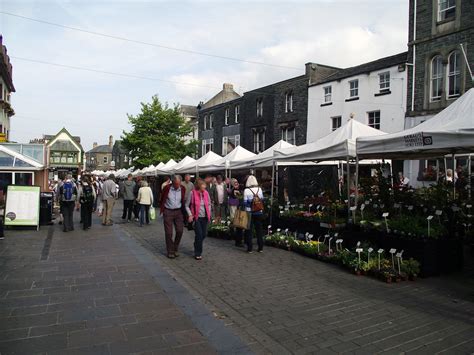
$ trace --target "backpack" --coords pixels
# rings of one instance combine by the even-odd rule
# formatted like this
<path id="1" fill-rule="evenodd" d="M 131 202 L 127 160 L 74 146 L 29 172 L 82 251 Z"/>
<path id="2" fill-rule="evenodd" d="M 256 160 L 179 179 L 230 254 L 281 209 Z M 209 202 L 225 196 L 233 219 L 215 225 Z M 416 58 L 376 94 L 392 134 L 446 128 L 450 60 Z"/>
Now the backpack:
<path id="1" fill-rule="evenodd" d="M 249 189 L 252 193 L 254 197 L 251 203 L 251 210 L 253 213 L 258 212 L 262 212 L 264 209 L 264 205 L 262 200 L 258 195 L 258 188 L 257 190 L 257 194 L 255 193 L 250 189 Z"/>
<path id="2" fill-rule="evenodd" d="M 74 185 L 71 181 L 68 181 L 64 183 L 62 189 L 63 200 L 66 201 L 72 201 L 75 199 L 73 198 L 75 186 Z"/>
<path id="3" fill-rule="evenodd" d="M 86 203 L 93 203 L 94 201 L 94 197 L 92 188 L 89 184 L 88 186 L 83 186 L 82 191 L 83 192 L 82 195 L 81 202 Z"/>

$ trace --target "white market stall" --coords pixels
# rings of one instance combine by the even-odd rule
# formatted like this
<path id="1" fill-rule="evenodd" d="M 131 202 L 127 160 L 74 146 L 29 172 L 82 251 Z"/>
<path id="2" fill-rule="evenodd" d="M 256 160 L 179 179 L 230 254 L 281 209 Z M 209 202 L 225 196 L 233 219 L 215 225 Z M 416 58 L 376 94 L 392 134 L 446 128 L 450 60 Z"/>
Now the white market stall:
<path id="1" fill-rule="evenodd" d="M 177 162 L 175 160 L 171 159 L 169 161 L 160 168 L 156 168 L 155 171 L 155 175 L 168 175 L 170 174 L 168 170 L 172 168 L 177 165 Z"/>
<path id="2" fill-rule="evenodd" d="M 212 151 L 210 151 L 204 155 L 200 158 L 195 161 L 183 166 L 180 168 L 175 170 L 175 173 L 194 173 L 198 174 L 201 166 L 204 166 L 213 162 L 220 160 L 222 157 Z"/>
<path id="3" fill-rule="evenodd" d="M 219 170 L 227 170 L 232 167 L 232 164 L 244 164 L 256 156 L 256 154 L 249 151 L 241 146 L 238 146 L 234 149 L 224 157 L 221 157 L 220 159 L 206 163 L 200 166 L 199 171 L 204 172 L 209 172 Z"/>
<path id="4" fill-rule="evenodd" d="M 187 156 L 180 161 L 170 169 L 166 169 L 171 173 L 175 173 L 182 167 L 193 163 L 197 160 L 191 157 Z"/>

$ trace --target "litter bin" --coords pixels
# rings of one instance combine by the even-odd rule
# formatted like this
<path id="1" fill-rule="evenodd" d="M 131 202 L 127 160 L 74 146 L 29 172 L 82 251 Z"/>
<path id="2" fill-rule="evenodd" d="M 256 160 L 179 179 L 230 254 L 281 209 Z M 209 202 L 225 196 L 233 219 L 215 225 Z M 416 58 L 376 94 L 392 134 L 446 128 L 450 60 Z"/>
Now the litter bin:
<path id="1" fill-rule="evenodd" d="M 51 192 L 41 192 L 40 195 L 40 225 L 47 225 L 52 224 L 53 208 L 53 193 Z"/>

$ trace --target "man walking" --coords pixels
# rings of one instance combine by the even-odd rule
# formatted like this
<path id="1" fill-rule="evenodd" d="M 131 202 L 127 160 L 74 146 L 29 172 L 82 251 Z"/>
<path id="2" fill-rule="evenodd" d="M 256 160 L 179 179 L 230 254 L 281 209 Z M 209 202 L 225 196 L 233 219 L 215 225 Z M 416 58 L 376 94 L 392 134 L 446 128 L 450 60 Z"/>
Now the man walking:
<path id="1" fill-rule="evenodd" d="M 117 186 L 115 182 L 115 176 L 111 173 L 108 178 L 103 185 L 103 199 L 104 209 L 102 217 L 102 225 L 108 226 L 112 226 L 112 212 L 115 202 L 116 197 L 117 199 Z"/>
<path id="2" fill-rule="evenodd" d="M 211 199 L 214 204 L 214 216 L 219 224 L 223 217 L 224 219 L 227 213 L 228 193 L 226 184 L 224 183 L 221 175 L 218 175 L 216 179 L 216 183 L 211 189 Z"/>
<path id="3" fill-rule="evenodd" d="M 121 194 L 123 198 L 123 207 L 122 220 L 127 220 L 127 222 L 131 222 L 133 206 L 135 198 L 134 192 L 135 188 L 135 184 L 132 174 L 128 174 L 127 180 L 122 183 L 121 188 Z"/>
<path id="4" fill-rule="evenodd" d="M 60 188 L 60 199 L 62 207 L 63 219 L 63 231 L 65 232 L 74 231 L 73 218 L 73 214 L 77 197 L 77 188 L 75 184 L 72 179 L 72 175 L 68 174 L 63 184 Z"/>
<path id="5" fill-rule="evenodd" d="M 179 256 L 178 252 L 179 244 L 183 234 L 184 222 L 185 194 L 186 190 L 181 184 L 182 180 L 180 175 L 175 175 L 172 180 L 172 184 L 166 186 L 162 193 L 160 203 L 160 213 L 163 214 L 167 251 L 167 256 L 172 259 Z M 176 233 L 174 241 L 173 240 L 173 224 L 175 227 Z"/>
<path id="6" fill-rule="evenodd" d="M 191 192 L 194 188 L 194 184 L 191 182 L 191 178 L 190 174 L 185 174 L 184 179 L 183 183 L 182 181 L 182 186 L 184 186 L 186 190 L 185 193 L 185 201 L 187 201 L 189 196 Z"/>

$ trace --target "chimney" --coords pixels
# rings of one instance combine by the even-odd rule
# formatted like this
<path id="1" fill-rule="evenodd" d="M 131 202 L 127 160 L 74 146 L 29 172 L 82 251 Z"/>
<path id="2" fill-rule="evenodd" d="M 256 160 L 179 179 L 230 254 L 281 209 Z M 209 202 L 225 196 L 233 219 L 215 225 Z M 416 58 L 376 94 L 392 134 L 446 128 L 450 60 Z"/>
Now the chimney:
<path id="1" fill-rule="evenodd" d="M 223 90 L 229 92 L 229 91 L 233 91 L 233 84 L 229 83 L 224 83 L 223 86 Z"/>
<path id="2" fill-rule="evenodd" d="M 112 147 L 113 145 L 113 137 L 111 134 L 109 137 L 109 146 Z"/>
<path id="3" fill-rule="evenodd" d="M 93 144 L 93 149 L 97 147 L 98 145 L 97 141 L 96 143 L 95 141 Z"/>
<path id="4" fill-rule="evenodd" d="M 306 76 L 310 76 L 311 74 L 311 73 L 315 71 L 317 67 L 317 64 L 309 62 L 305 64 L 305 72 Z"/>

